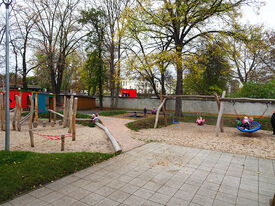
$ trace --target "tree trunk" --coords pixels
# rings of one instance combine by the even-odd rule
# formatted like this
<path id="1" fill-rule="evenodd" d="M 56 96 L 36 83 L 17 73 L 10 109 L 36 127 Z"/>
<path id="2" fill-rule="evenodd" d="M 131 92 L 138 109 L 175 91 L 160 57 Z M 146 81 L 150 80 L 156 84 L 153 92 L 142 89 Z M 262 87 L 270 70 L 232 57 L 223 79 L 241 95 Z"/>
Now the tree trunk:
<path id="1" fill-rule="evenodd" d="M 111 55 L 110 64 L 110 84 L 111 100 L 111 104 L 110 106 L 113 110 L 114 106 L 114 95 L 115 97 L 114 93 L 115 89 L 114 72 L 114 41 L 112 40 L 110 51 L 110 57 Z"/>
<path id="2" fill-rule="evenodd" d="M 120 65 L 121 51 L 120 53 L 121 47 L 121 39 L 119 36 L 118 47 L 118 55 L 117 70 L 117 77 L 116 88 L 115 103 L 114 107 L 117 108 L 118 108 L 118 102 L 120 90 Z"/>
<path id="3" fill-rule="evenodd" d="M 176 92 L 176 95 L 182 95 L 183 93 L 183 79 L 182 81 L 183 71 L 182 59 L 181 55 L 182 47 L 178 46 L 176 46 L 177 58 L 177 62 L 176 66 L 177 72 Z M 175 116 L 179 116 L 178 117 L 182 116 L 182 101 L 181 97 L 176 97 L 175 112 Z"/>

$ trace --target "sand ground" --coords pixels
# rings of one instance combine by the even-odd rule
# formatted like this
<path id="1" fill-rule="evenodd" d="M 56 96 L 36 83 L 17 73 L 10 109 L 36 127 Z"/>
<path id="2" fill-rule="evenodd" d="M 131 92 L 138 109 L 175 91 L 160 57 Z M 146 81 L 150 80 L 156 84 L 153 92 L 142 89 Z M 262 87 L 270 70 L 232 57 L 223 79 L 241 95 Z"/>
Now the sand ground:
<path id="1" fill-rule="evenodd" d="M 34 135 L 34 147 L 30 147 L 30 139 L 28 127 L 28 123 L 24 123 L 20 132 L 18 131 L 13 131 L 11 126 L 10 143 L 10 150 L 20 150 L 38 152 L 44 153 L 55 152 L 61 152 L 61 143 L 60 138 L 61 134 L 65 134 L 65 152 L 83 152 L 81 151 L 90 152 L 97 152 L 110 153 L 114 152 L 112 145 L 108 138 L 105 134 L 104 131 L 96 127 L 92 128 L 76 124 L 76 141 L 72 141 L 71 134 L 68 133 L 68 128 L 63 128 L 63 126 L 59 126 L 57 123 L 54 128 L 50 126 L 48 121 L 46 127 L 42 127 L 42 120 L 40 120 L 38 127 L 33 129 Z M 5 145 L 4 138 L 5 140 L 5 132 L 0 130 L 0 149 L 4 149 Z"/>

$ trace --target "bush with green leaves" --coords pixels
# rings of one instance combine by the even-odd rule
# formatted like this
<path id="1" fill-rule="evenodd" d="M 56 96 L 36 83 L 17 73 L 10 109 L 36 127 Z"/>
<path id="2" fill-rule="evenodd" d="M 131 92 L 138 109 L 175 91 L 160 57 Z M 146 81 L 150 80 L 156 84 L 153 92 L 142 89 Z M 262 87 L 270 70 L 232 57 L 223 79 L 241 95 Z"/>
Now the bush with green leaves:
<path id="1" fill-rule="evenodd" d="M 240 97 L 255 98 L 274 99 L 275 99 L 275 79 L 267 83 L 261 83 L 249 82 L 245 83 L 241 89 L 237 92 L 232 94 L 231 96 L 234 97 Z"/>

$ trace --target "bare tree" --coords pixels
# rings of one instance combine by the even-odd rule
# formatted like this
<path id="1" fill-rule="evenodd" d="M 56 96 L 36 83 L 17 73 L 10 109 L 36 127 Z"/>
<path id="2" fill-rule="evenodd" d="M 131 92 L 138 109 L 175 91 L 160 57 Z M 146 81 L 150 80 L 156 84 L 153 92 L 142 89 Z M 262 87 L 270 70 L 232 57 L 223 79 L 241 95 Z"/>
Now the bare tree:
<path id="1" fill-rule="evenodd" d="M 38 33 L 37 40 L 38 45 L 38 49 L 44 53 L 44 63 L 46 67 L 49 72 L 51 80 L 51 88 L 55 94 L 59 94 L 61 87 L 64 69 L 66 68 L 66 60 L 69 55 L 76 50 L 78 46 L 80 41 L 84 36 L 81 32 L 81 26 L 78 22 L 79 14 L 78 7 L 80 4 L 80 0 L 29 0 L 30 7 L 32 8 L 37 17 L 34 22 Z"/>

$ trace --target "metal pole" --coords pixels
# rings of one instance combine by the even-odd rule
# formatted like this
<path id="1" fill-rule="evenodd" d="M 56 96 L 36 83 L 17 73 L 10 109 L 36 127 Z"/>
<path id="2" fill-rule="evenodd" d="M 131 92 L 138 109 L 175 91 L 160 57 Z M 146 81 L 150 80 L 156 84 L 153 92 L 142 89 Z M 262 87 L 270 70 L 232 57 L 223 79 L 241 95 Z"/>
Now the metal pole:
<path id="1" fill-rule="evenodd" d="M 6 7 L 6 80 L 5 84 L 6 88 L 5 99 L 6 107 L 5 120 L 6 118 L 5 125 L 5 150 L 8 151 L 10 150 L 10 123 L 9 98 L 9 18 L 9 6 L 11 2 L 7 3 L 5 3 Z"/>

